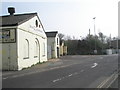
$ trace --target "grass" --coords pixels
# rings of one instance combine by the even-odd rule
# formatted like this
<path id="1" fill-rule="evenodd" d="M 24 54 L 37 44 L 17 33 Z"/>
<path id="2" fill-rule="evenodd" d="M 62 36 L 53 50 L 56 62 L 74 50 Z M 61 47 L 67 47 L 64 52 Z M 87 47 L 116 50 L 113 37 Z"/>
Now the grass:
<path id="1" fill-rule="evenodd" d="M 31 67 L 26 67 L 24 68 L 21 69 L 24 70 L 29 68 Z"/>
<path id="2" fill-rule="evenodd" d="M 39 62 L 35 64 L 34 64 L 29 67 L 22 68 L 22 70 L 24 70 L 32 67 L 36 65 L 46 63 L 44 60 L 43 62 Z"/>

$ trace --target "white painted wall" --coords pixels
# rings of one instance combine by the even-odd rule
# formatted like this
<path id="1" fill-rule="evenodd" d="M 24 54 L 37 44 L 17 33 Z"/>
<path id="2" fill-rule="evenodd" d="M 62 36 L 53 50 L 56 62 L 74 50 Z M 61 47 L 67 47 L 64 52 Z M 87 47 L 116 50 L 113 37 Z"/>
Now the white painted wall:
<path id="1" fill-rule="evenodd" d="M 28 21 L 18 26 L 17 33 L 17 39 L 18 55 L 18 66 L 20 71 L 22 68 L 29 67 L 34 64 L 38 63 L 39 62 L 47 61 L 47 38 L 45 32 L 44 32 L 42 27 L 40 28 L 36 28 L 35 23 L 36 19 L 37 20 L 39 21 L 37 17 L 37 16 Z M 24 49 L 24 43 L 26 39 L 29 41 L 29 57 L 28 59 L 24 59 L 24 51 L 23 53 Z M 39 43 L 39 52 L 38 57 L 35 58 L 34 55 L 35 57 L 35 51 L 34 53 L 35 47 L 35 40 L 37 39 Z M 44 53 L 44 45 L 43 45 L 45 42 L 45 56 Z M 40 22 L 39 23 L 40 25 Z M 38 31 L 39 30 L 41 31 Z"/>
<path id="2" fill-rule="evenodd" d="M 22 24 L 17 27 L 13 27 L 16 28 L 16 42 L 14 43 L 2 43 L 0 44 L 2 47 L 2 64 L 3 68 L 1 69 L 6 70 L 22 70 L 20 69 L 25 68 L 30 67 L 30 66 L 39 62 L 47 61 L 47 38 L 45 32 L 43 31 L 42 24 L 40 28 L 36 28 L 35 23 L 36 20 L 38 20 L 38 25 L 41 24 L 37 16 L 36 16 Z M 24 59 L 24 50 L 25 52 L 24 47 L 25 42 L 26 38 L 29 42 L 29 57 L 28 59 Z M 34 55 L 35 57 L 35 41 L 38 40 L 39 44 L 39 49 L 40 47 L 38 57 L 35 58 Z M 3 27 L 6 28 L 14 28 L 12 27 Z M 45 48 L 45 53 L 44 50 L 44 46 Z M 45 43 L 45 47 L 44 45 Z"/>
<path id="3" fill-rule="evenodd" d="M 56 57 L 57 55 L 57 46 L 59 49 L 59 55 L 60 57 L 60 42 L 58 34 L 58 32 L 55 38 L 55 51 Z M 57 42 L 57 37 L 58 39 L 58 45 Z M 57 57 L 57 58 L 58 58 L 58 57 Z"/>

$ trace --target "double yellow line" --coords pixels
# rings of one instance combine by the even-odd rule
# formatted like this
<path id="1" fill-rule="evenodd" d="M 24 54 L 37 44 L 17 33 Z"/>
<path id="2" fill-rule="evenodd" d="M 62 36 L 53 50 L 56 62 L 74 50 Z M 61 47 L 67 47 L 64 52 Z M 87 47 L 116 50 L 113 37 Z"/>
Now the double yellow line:
<path id="1" fill-rule="evenodd" d="M 113 74 L 102 82 L 97 88 L 108 88 L 112 83 L 111 83 L 107 85 L 105 84 L 107 84 L 109 80 L 110 80 L 114 77 L 115 77 L 113 81 L 112 82 L 115 80 L 117 80 L 115 79 L 119 76 L 117 75 L 115 73 Z M 104 86 L 106 85 L 106 87 Z"/>

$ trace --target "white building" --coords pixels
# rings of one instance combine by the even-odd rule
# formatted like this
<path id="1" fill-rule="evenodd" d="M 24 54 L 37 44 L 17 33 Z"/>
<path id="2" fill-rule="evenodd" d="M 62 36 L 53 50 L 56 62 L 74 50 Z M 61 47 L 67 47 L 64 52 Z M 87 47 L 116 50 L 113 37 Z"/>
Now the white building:
<path id="1" fill-rule="evenodd" d="M 53 58 L 59 58 L 60 56 L 60 43 L 58 33 L 57 31 L 54 31 L 50 32 L 46 32 L 47 38 L 47 43 L 48 49 L 47 47 L 48 51 L 47 49 L 48 53 L 47 51 L 48 57 L 48 59 Z"/>
<path id="2" fill-rule="evenodd" d="M 47 61 L 47 38 L 42 24 L 37 14 L 37 13 L 18 14 L 16 14 L 14 16 L 14 8 L 9 8 L 8 10 L 10 14 L 11 15 L 1 16 L 0 19 L 2 19 L 2 25 L 0 27 L 0 43 L 2 46 L 2 70 L 20 70 L 24 68 L 30 67 L 30 66 L 39 62 Z"/>

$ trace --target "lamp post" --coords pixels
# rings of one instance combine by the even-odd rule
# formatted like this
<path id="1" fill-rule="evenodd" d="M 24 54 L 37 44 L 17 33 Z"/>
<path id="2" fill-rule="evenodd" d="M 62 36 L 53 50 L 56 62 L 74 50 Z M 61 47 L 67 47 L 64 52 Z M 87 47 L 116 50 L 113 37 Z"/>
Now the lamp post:
<path id="1" fill-rule="evenodd" d="M 119 48 L 118 46 L 119 42 L 118 44 L 119 40 L 117 36 L 117 54 L 119 54 Z"/>
<path id="2" fill-rule="evenodd" d="M 93 18 L 94 22 L 94 29 L 95 41 L 95 48 L 94 53 L 97 54 L 96 43 L 96 37 L 95 26 L 95 21 L 96 17 Z"/>
<path id="3" fill-rule="evenodd" d="M 91 41 L 90 36 L 90 28 L 89 30 L 89 56 L 91 53 L 91 42 L 90 39 Z"/>

